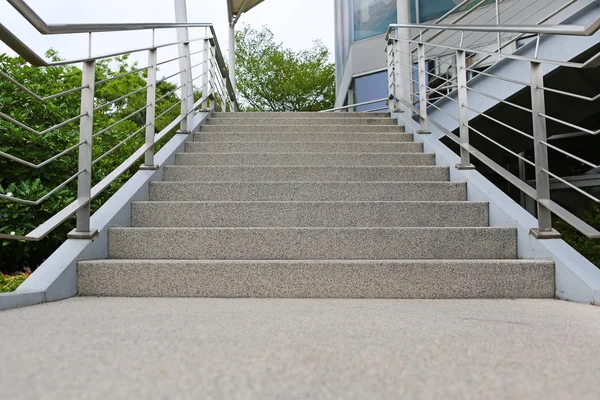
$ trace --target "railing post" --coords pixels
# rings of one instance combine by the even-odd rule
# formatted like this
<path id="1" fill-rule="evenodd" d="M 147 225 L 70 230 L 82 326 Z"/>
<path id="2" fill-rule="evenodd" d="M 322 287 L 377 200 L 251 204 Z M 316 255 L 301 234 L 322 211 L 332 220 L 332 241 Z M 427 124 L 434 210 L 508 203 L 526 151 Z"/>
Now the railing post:
<path id="1" fill-rule="evenodd" d="M 398 39 L 394 39 L 393 49 L 394 69 L 394 91 L 396 99 L 403 99 L 407 98 L 407 93 L 403 93 L 402 76 L 402 69 L 401 60 L 402 58 L 400 54 L 401 50 L 400 42 Z M 396 100 L 395 104 L 395 108 L 394 112 L 402 112 L 406 107 L 406 105 Z M 410 98 L 408 101 L 410 102 Z"/>
<path id="2" fill-rule="evenodd" d="M 458 50 L 456 55 L 457 73 L 457 84 L 459 115 L 460 145 L 460 151 L 461 163 L 455 167 L 461 170 L 476 169 L 470 162 L 470 154 L 468 150 L 470 141 L 469 139 L 468 114 L 469 116 L 468 107 L 467 81 L 466 58 L 466 52 L 463 50 Z"/>
<path id="3" fill-rule="evenodd" d="M 388 39 L 386 52 L 387 52 L 388 83 L 388 102 L 389 110 L 392 114 L 396 109 L 396 105 L 395 80 L 395 72 L 394 65 L 395 67 L 394 52 L 394 39 Z"/>
<path id="4" fill-rule="evenodd" d="M 79 147 L 79 152 L 78 171 L 84 171 L 78 177 L 77 195 L 79 203 L 86 203 L 77 211 L 76 222 L 76 228 L 68 234 L 68 238 L 83 239 L 90 239 L 96 236 L 97 230 L 91 230 L 90 222 L 91 214 L 91 195 L 92 173 L 94 107 L 95 83 L 95 73 L 96 61 L 87 61 L 83 63 L 82 72 L 81 110 L 80 114 L 84 116 L 80 119 L 80 143 L 86 143 Z"/>
<path id="5" fill-rule="evenodd" d="M 191 91 L 190 85 L 189 72 L 191 68 L 191 60 L 189 47 L 189 43 L 187 42 L 181 44 L 184 57 L 180 59 L 180 67 L 182 88 L 181 89 L 181 115 L 182 119 L 180 125 L 180 129 L 177 133 L 190 133 L 188 123 L 189 107 L 189 96 Z"/>
<path id="6" fill-rule="evenodd" d="M 156 102 L 157 70 L 157 51 L 155 48 L 148 51 L 148 57 L 147 97 L 146 120 L 146 127 L 145 142 L 147 147 L 144 164 L 139 168 L 143 170 L 154 170 L 158 169 L 158 165 L 156 165 L 154 161 L 155 152 L 154 148 L 156 127 L 155 129 Z"/>
<path id="7" fill-rule="evenodd" d="M 211 42 L 209 45 L 209 59 L 208 57 L 209 67 L 208 69 L 209 73 L 209 91 L 211 103 L 210 104 L 210 109 L 213 111 L 217 110 L 216 103 L 217 96 L 218 94 L 216 88 L 216 75 L 217 71 L 215 70 L 214 59 L 214 48 Z"/>
<path id="8" fill-rule="evenodd" d="M 210 66 L 210 47 L 209 40 L 205 39 L 203 42 L 203 58 L 204 62 L 203 67 L 202 90 L 202 96 L 207 98 L 206 96 L 210 94 L 209 90 Z M 208 101 L 204 101 L 202 105 L 202 110 L 208 110 Z"/>
<path id="9" fill-rule="evenodd" d="M 555 239 L 561 237 L 560 233 L 552 228 L 552 217 L 551 212 L 543 203 L 550 200 L 550 185 L 548 172 L 549 166 L 547 148 L 543 143 L 547 138 L 546 119 L 539 114 L 545 114 L 545 97 L 543 88 L 544 82 L 544 76 L 542 66 L 539 62 L 530 62 L 531 74 L 531 85 L 532 107 L 534 146 L 536 181 L 536 196 L 538 215 L 538 229 L 532 229 L 531 232 L 533 236 L 539 239 Z"/>
<path id="10" fill-rule="evenodd" d="M 418 43 L 418 68 L 419 91 L 420 113 L 420 130 L 417 131 L 417 133 L 422 134 L 428 134 L 432 133 L 428 130 L 427 111 L 427 77 L 426 70 L 425 47 L 424 43 Z"/>

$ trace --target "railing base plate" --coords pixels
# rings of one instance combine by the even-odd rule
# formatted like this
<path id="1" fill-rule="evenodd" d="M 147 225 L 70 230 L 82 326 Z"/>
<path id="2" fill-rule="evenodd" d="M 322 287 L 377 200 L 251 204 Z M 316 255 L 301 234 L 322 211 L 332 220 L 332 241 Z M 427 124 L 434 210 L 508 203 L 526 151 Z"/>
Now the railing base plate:
<path id="1" fill-rule="evenodd" d="M 139 169 L 142 170 L 149 170 L 154 171 L 159 169 L 161 167 L 158 165 L 141 165 Z"/>
<path id="2" fill-rule="evenodd" d="M 471 164 L 464 165 L 460 164 L 457 164 L 456 167 L 459 170 L 475 170 L 476 168 L 475 166 Z"/>
<path id="3" fill-rule="evenodd" d="M 418 129 L 417 134 L 431 134 L 431 131 L 425 130 L 419 130 Z"/>
<path id="4" fill-rule="evenodd" d="M 537 239 L 561 239 L 562 235 L 557 230 L 553 229 L 549 231 L 541 231 L 538 229 L 531 229 L 529 233 Z"/>
<path id="5" fill-rule="evenodd" d="M 93 230 L 89 232 L 79 232 L 74 229 L 66 236 L 70 239 L 84 239 L 89 240 L 95 238 L 98 234 L 98 230 Z"/>

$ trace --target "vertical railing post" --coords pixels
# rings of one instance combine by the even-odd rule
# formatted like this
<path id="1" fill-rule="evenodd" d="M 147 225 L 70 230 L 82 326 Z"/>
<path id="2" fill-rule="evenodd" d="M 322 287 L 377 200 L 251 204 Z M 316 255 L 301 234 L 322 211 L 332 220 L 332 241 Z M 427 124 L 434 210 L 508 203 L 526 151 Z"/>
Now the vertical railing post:
<path id="1" fill-rule="evenodd" d="M 396 108 L 396 104 L 395 79 L 395 72 L 394 67 L 395 63 L 394 56 L 394 40 L 390 38 L 388 41 L 386 50 L 387 54 L 388 83 L 388 104 L 390 113 L 395 112 Z"/>
<path id="2" fill-rule="evenodd" d="M 552 228 L 552 218 L 551 211 L 546 207 L 544 203 L 550 201 L 550 185 L 548 172 L 549 167 L 547 147 L 543 143 L 547 138 L 546 119 L 540 114 L 545 114 L 545 97 L 543 88 L 544 84 L 544 76 L 542 66 L 539 62 L 530 62 L 531 74 L 531 86 L 533 126 L 536 187 L 536 197 L 538 213 L 538 229 L 532 229 L 531 233 L 537 238 L 542 239 L 551 239 L 560 238 L 560 234 Z"/>
<path id="3" fill-rule="evenodd" d="M 396 108 L 393 112 L 401 112 L 406 109 L 406 105 L 398 101 L 398 99 L 404 99 L 409 98 L 408 93 L 403 92 L 402 77 L 402 67 L 401 62 L 402 58 L 400 53 L 401 51 L 400 40 L 394 38 L 393 48 L 394 70 L 394 81 L 395 85 L 394 90 L 396 99 L 397 99 L 395 104 Z M 410 102 L 410 98 L 408 101 Z"/>
<path id="4" fill-rule="evenodd" d="M 423 134 L 428 134 L 432 133 L 428 130 L 427 101 L 427 77 L 426 70 L 425 47 L 424 43 L 418 43 L 418 72 L 419 92 L 420 114 L 420 130 L 416 133 Z"/>
<path id="5" fill-rule="evenodd" d="M 182 47 L 183 56 L 180 60 L 181 84 L 182 84 L 181 93 L 181 114 L 182 120 L 181 120 L 179 133 L 190 133 L 190 127 L 188 126 L 189 104 L 189 97 L 191 92 L 189 74 L 190 76 L 191 63 L 191 59 L 189 47 L 189 43 L 186 42 L 181 45 Z"/>
<path id="6" fill-rule="evenodd" d="M 459 116 L 460 146 L 460 154 L 461 162 L 456 167 L 461 170 L 474 169 L 475 167 L 470 163 L 469 142 L 469 129 L 468 125 L 469 121 L 467 85 L 466 54 L 465 50 L 458 50 L 456 54 L 457 76 L 457 84 Z"/>
<path id="7" fill-rule="evenodd" d="M 156 104 L 157 69 L 157 49 L 155 48 L 148 51 L 147 99 L 146 118 L 146 125 L 145 142 L 147 147 L 144 164 L 139 168 L 143 170 L 154 170 L 158 169 L 158 165 L 156 165 L 154 160 L 155 152 L 154 148 L 155 140 L 155 134 L 156 130 L 155 126 Z"/>
<path id="8" fill-rule="evenodd" d="M 203 42 L 203 52 L 202 52 L 204 64 L 203 65 L 202 91 L 203 98 L 208 98 L 210 91 L 209 87 L 210 69 L 210 53 L 209 49 L 210 47 L 209 40 L 205 39 Z M 204 101 L 202 105 L 202 110 L 208 110 L 208 101 Z"/>
<path id="9" fill-rule="evenodd" d="M 79 140 L 82 144 L 79 149 L 78 171 L 83 171 L 78 177 L 77 193 L 80 204 L 85 204 L 77 211 L 76 222 L 76 228 L 68 234 L 68 238 L 85 239 L 91 239 L 97 234 L 97 230 L 92 231 L 90 226 L 91 210 L 92 161 L 93 153 L 93 134 L 94 112 L 95 80 L 95 73 L 96 61 L 87 61 L 83 63 L 82 72 L 82 85 L 80 114 L 84 116 L 80 119 L 80 136 Z"/>
<path id="10" fill-rule="evenodd" d="M 216 74 L 217 72 L 215 68 L 214 57 L 214 48 L 212 43 L 209 43 L 209 59 L 208 57 L 209 67 L 208 69 L 209 73 L 209 91 L 211 103 L 210 104 L 210 109 L 214 111 L 217 109 L 216 104 L 217 99 L 218 95 L 216 88 Z"/>

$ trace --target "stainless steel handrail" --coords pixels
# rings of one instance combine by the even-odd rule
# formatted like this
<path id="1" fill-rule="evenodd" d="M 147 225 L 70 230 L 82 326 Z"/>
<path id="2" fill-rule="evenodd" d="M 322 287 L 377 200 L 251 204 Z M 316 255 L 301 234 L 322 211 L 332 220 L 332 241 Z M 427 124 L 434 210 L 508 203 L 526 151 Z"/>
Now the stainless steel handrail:
<path id="1" fill-rule="evenodd" d="M 421 132 L 427 133 L 428 122 L 436 126 L 446 136 L 459 145 L 461 162 L 457 167 L 471 169 L 470 156 L 474 157 L 538 202 L 538 229 L 531 231 L 537 238 L 556 238 L 560 235 L 552 229 L 551 213 L 555 214 L 590 238 L 600 238 L 600 232 L 550 199 L 549 181 L 551 177 L 599 204 L 600 200 L 552 172 L 549 167 L 547 149 L 551 149 L 591 168 L 599 168 L 596 164 L 547 142 L 546 121 L 551 121 L 589 135 L 600 134 L 600 129 L 585 128 L 550 115 L 545 110 L 544 92 L 550 92 L 591 102 L 600 98 L 600 94 L 595 96 L 585 96 L 544 86 L 544 74 L 541 66 L 545 64 L 576 69 L 595 67 L 600 59 L 600 54 L 593 55 L 585 61 L 571 61 L 539 58 L 539 51 L 541 35 L 576 36 L 591 36 L 600 30 L 600 16 L 586 25 L 548 25 L 544 26 L 490 25 L 400 24 L 390 24 L 387 35 L 388 77 L 390 85 L 390 110 L 395 102 L 402 104 L 405 111 L 413 112 L 421 121 Z M 473 147 L 469 140 L 469 130 L 525 163 L 536 168 L 536 189 Z M 468 105 L 468 92 L 475 93 L 526 112 L 533 117 L 533 135 L 513 126 L 496 115 L 492 115 Z M 531 109 L 470 86 L 467 73 L 473 73 L 519 85 L 523 88 L 531 88 L 532 104 Z M 531 161 L 470 125 L 471 116 L 482 117 L 532 141 L 536 160 Z M 511 33 L 518 34 L 517 38 L 529 34 L 535 35 L 531 49 L 534 56 L 498 52 L 508 45 L 499 43 L 497 52 L 484 50 L 492 43 L 483 43 L 483 36 L 468 45 L 464 45 L 465 32 L 500 33 Z M 531 69 L 531 81 L 528 82 L 476 70 L 465 61 L 476 56 L 496 57 L 500 60 L 508 59 L 518 62 L 527 62 Z M 393 36 L 392 31 L 400 29 L 420 29 L 462 32 L 460 44 L 454 45 L 432 42 L 420 35 L 414 39 Z M 432 57 L 453 67 L 450 74 L 426 70 L 427 48 L 432 49 Z M 429 107 L 457 122 L 460 136 L 450 131 L 441 123 L 428 115 Z M 429 76 L 441 79 L 445 85 L 455 84 L 456 89 L 451 92 L 441 92 L 441 86 L 429 87 Z M 416 46 L 417 56 L 413 61 L 413 54 L 403 54 L 395 44 L 399 41 L 408 42 Z M 403 67 L 418 69 L 418 79 L 399 72 Z M 570 1 L 541 20 L 545 22 L 571 5 Z M 408 100 L 402 93 L 408 94 L 415 102 Z M 436 49 L 446 49 L 451 51 L 438 53 Z M 453 58 L 449 61 L 441 61 L 442 57 Z M 433 95 L 437 96 L 436 101 L 428 98 Z M 457 110 L 456 114 L 451 110 L 454 106 Z M 513 38 L 507 43 L 512 43 L 517 39 Z M 481 63 L 480 59 L 474 65 Z"/>
<path id="2" fill-rule="evenodd" d="M 76 200 L 26 235 L 0 233 L 0 239 L 10 239 L 32 241 L 40 240 L 72 215 L 77 213 L 77 229 L 72 233 L 75 238 L 89 238 L 95 235 L 90 229 L 90 203 L 120 176 L 132 167 L 137 160 L 144 156 L 144 169 L 154 169 L 154 145 L 179 125 L 181 133 L 189 133 L 190 116 L 201 106 L 207 108 L 210 101 L 211 110 L 219 106 L 234 111 L 237 107 L 235 91 L 228 79 L 228 72 L 212 24 L 198 23 L 102 24 L 52 25 L 47 24 L 22 0 L 7 0 L 30 23 L 42 34 L 51 35 L 78 33 L 94 33 L 139 30 L 182 28 L 208 28 L 213 36 L 190 39 L 159 45 L 154 45 L 154 33 L 152 46 L 144 47 L 103 55 L 93 56 L 90 47 L 86 58 L 68 61 L 48 62 L 35 53 L 0 23 L 0 39 L 33 66 L 45 67 L 60 66 L 82 63 L 82 86 L 49 96 L 41 97 L 2 70 L 0 76 L 39 101 L 47 101 L 75 92 L 81 92 L 81 110 L 79 114 L 42 131 L 30 127 L 7 114 L 0 112 L 1 118 L 33 134 L 42 135 L 79 121 L 80 125 L 79 142 L 39 163 L 33 163 L 1 151 L 0 156 L 34 169 L 39 169 L 77 149 L 80 150 L 78 172 L 36 200 L 21 199 L 9 193 L 0 193 L 0 199 L 31 205 L 38 205 L 77 179 L 78 195 Z M 147 66 L 96 81 L 96 61 L 132 52 L 148 52 Z M 95 186 L 91 187 L 91 174 L 93 166 L 109 156 L 144 131 L 146 132 L 145 144 Z M 146 89 L 147 104 L 94 133 L 94 112 L 118 103 Z M 96 86 L 134 74 L 138 74 L 147 70 L 146 84 L 103 104 L 95 105 L 93 92 Z M 146 124 L 136 123 L 138 127 L 108 150 L 92 159 L 92 147 L 93 139 L 114 128 L 118 125 L 141 113 L 145 114 Z M 179 72 L 158 81 L 156 74 L 158 66 L 178 60 L 180 61 Z M 160 49 L 177 45 L 186 50 L 177 57 L 159 63 L 157 54 Z M 182 84 L 156 98 L 157 85 L 175 76 L 181 76 Z M 179 106 L 182 112 L 160 132 L 155 135 L 155 122 Z M 203 61 L 192 67 L 191 56 L 201 53 Z M 190 51 L 190 45 L 201 42 L 202 50 Z M 192 83 L 200 77 L 204 78 L 201 87 L 195 88 Z M 195 73 L 191 69 L 204 64 L 204 71 Z M 194 94 L 202 92 L 201 98 L 194 102 Z M 164 109 L 157 110 L 157 102 L 164 104 Z M 172 105 L 171 95 L 179 97 Z M 209 72 L 213 79 L 208 81 Z M 215 100 L 215 93 L 221 98 Z"/>

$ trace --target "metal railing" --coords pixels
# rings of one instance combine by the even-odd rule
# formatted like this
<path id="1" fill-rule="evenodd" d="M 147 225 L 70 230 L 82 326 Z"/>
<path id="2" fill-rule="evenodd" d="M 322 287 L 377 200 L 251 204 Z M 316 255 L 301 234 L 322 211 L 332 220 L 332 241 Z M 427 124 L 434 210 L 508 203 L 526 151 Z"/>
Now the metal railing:
<path id="1" fill-rule="evenodd" d="M 0 156 L 33 169 L 39 169 L 75 150 L 79 152 L 77 172 L 37 200 L 18 198 L 10 193 L 0 194 L 0 199 L 32 206 L 40 204 L 77 179 L 77 199 L 26 235 L 0 233 L 0 239 L 35 241 L 42 239 L 73 215 L 77 216 L 76 228 L 68 236 L 75 238 L 91 238 L 96 234 L 90 228 L 91 202 L 143 157 L 144 163 L 140 169 L 157 169 L 154 159 L 155 145 L 179 126 L 178 133 L 189 133 L 195 112 L 199 109 L 238 111 L 235 90 L 227 79 L 228 73 L 212 24 L 202 23 L 99 24 L 47 25 L 23 0 L 7 0 L 24 18 L 43 35 L 54 35 L 84 33 L 89 35 L 87 57 L 66 61 L 47 62 L 8 30 L 4 25 L 0 24 L 0 40 L 34 67 L 71 66 L 81 63 L 82 79 L 80 86 L 44 97 L 39 96 L 24 83 L 19 82 L 4 71 L 0 71 L 0 79 L 4 79 L 39 102 L 44 102 L 75 93 L 80 93 L 81 103 L 79 114 L 41 131 L 30 127 L 5 113 L 0 112 L 0 118 L 30 133 L 42 136 L 72 124 L 79 123 L 79 138 L 78 143 L 39 163 L 30 162 L 16 155 L 0 151 Z M 148 31 L 152 33 L 152 43 L 143 47 L 96 56 L 92 54 L 92 35 L 104 32 L 135 31 Z M 146 66 L 103 80 L 96 80 L 98 61 L 128 54 L 146 52 L 149 59 Z M 148 75 L 145 84 L 118 98 L 103 104 L 97 104 L 95 97 L 95 88 L 108 82 L 144 72 Z M 129 141 L 143 133 L 146 141 L 120 165 L 92 187 L 92 171 L 95 164 L 114 153 Z M 105 127 L 97 127 L 94 122 L 94 113 L 146 91 L 146 105 Z M 93 140 L 123 123 L 145 114 L 145 124 L 102 154 L 94 154 Z M 155 40 L 155 31 L 177 29 L 178 38 L 175 42 L 156 45 Z M 176 88 L 157 98 L 156 90 L 161 83 L 178 76 L 181 82 Z M 158 133 L 155 122 L 178 107 L 180 114 Z M 178 72 L 158 80 L 158 66 L 179 62 Z M 178 46 L 179 57 L 160 60 L 164 50 Z M 201 31 L 197 37 L 189 38 L 190 30 Z M 171 104 L 163 104 L 174 96 L 178 99 Z"/>
<path id="2" fill-rule="evenodd" d="M 540 47 L 544 39 L 555 36 L 590 36 L 600 30 L 600 16 L 586 25 L 542 25 L 575 2 L 571 1 L 555 9 L 547 9 L 550 13 L 536 25 L 528 26 L 513 25 L 431 24 L 391 24 L 386 37 L 387 47 L 390 111 L 401 109 L 418 120 L 420 124 L 420 133 L 429 133 L 429 125 L 434 125 L 448 138 L 458 145 L 460 153 L 459 169 L 472 169 L 471 157 L 473 157 L 537 202 L 538 228 L 531 232 L 538 238 L 556 238 L 561 236 L 551 226 L 553 213 L 590 238 L 600 238 L 600 232 L 555 202 L 550 197 L 550 181 L 555 180 L 598 204 L 599 199 L 551 171 L 548 152 L 553 151 L 595 170 L 600 166 L 547 141 L 550 133 L 548 123 L 569 128 L 590 135 L 597 135 L 600 131 L 597 127 L 584 127 L 549 114 L 546 110 L 546 95 L 551 93 L 588 102 L 595 102 L 600 95 L 589 96 L 548 87 L 543 66 L 580 70 L 597 67 L 600 54 L 593 54 L 584 60 L 540 58 Z M 471 137 L 473 133 L 502 152 L 535 169 L 535 188 L 492 159 L 491 155 L 473 147 Z M 523 93 L 523 89 L 527 90 L 532 105 L 520 104 L 478 89 L 471 79 L 478 74 L 485 78 L 495 79 L 521 87 L 514 93 Z M 475 118 L 483 119 L 528 140 L 533 151 L 533 161 L 512 150 L 505 139 L 496 139 L 476 128 Z M 511 125 L 506 110 L 504 115 L 480 109 L 469 100 L 476 95 L 493 100 L 530 115 L 531 125 L 526 129 Z M 530 79 L 520 80 L 496 74 L 487 67 L 502 62 L 528 63 Z M 530 52 L 515 52 L 516 46 L 508 47 L 519 39 L 527 36 L 531 37 Z M 448 129 L 445 124 L 431 117 L 428 113 L 436 113 L 457 126 L 458 134 Z M 490 34 L 497 37 L 501 34 L 511 34 L 497 44 L 484 40 Z M 405 29 L 416 30 L 420 33 L 409 39 L 397 33 Z M 471 40 L 466 46 L 466 36 L 470 33 L 482 33 L 481 40 Z M 411 52 L 403 53 L 400 44 L 404 41 L 409 43 Z M 455 31 L 459 36 L 456 43 L 448 43 L 448 39 Z M 445 33 L 445 40 L 436 40 L 441 34 Z M 448 67 L 443 73 L 440 64 Z"/>

